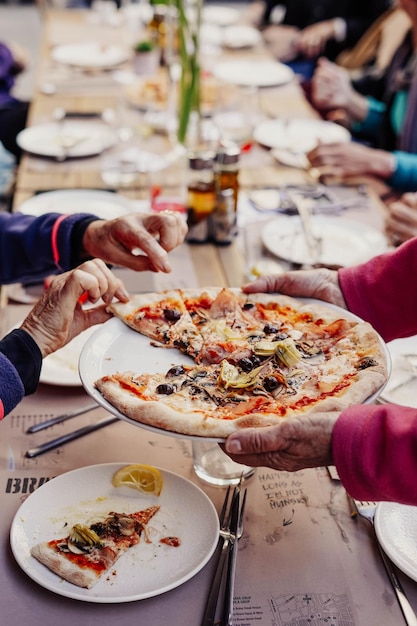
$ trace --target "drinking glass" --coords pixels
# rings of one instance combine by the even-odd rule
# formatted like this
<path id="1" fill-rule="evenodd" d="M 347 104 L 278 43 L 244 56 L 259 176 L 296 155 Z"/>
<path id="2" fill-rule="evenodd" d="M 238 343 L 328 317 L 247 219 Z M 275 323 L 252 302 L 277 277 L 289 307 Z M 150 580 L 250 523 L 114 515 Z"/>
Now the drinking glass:
<path id="1" fill-rule="evenodd" d="M 221 487 L 225 486 L 238 484 L 241 478 L 248 479 L 254 475 L 256 468 L 240 464 L 235 462 L 227 455 L 223 452 L 218 443 L 211 440 L 203 440 L 201 441 L 193 440 L 192 445 L 194 471 L 199 478 L 208 484 Z"/>

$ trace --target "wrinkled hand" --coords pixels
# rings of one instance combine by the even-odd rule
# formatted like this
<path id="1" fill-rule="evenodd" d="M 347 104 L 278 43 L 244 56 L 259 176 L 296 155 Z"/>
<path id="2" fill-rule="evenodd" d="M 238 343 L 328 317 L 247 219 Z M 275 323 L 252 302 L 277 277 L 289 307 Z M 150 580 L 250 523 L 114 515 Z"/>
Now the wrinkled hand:
<path id="1" fill-rule="evenodd" d="M 334 424 L 339 415 L 338 411 L 307 415 L 300 417 L 283 418 L 282 422 L 274 426 L 259 428 L 243 429 L 229 436 L 224 445 L 225 452 L 236 462 L 251 466 L 262 466 L 285 471 L 295 471 L 310 467 L 319 467 L 333 464 L 332 445 L 332 435 Z"/>
<path id="2" fill-rule="evenodd" d="M 168 253 L 183 242 L 187 231 L 187 226 L 182 216 L 175 212 L 163 212 L 156 214 L 141 214 L 133 213 L 113 220 L 92 222 L 88 227 L 84 235 L 83 246 L 87 254 L 92 257 L 98 257 L 109 263 L 129 268 L 139 272 L 144 270 L 170 272 L 171 268 L 168 258 Z"/>
<path id="3" fill-rule="evenodd" d="M 320 109 L 326 110 L 339 108 L 347 110 L 355 93 L 348 71 L 324 58 L 319 58 L 311 83 L 311 96 L 313 104 Z"/>
<path id="4" fill-rule="evenodd" d="M 323 53 L 327 42 L 334 39 L 335 33 L 334 20 L 326 20 L 312 25 L 305 28 L 298 34 L 296 43 L 298 52 L 305 57 L 311 59 L 316 58 Z"/>
<path id="5" fill-rule="evenodd" d="M 124 302 L 128 301 L 129 297 L 122 283 L 100 259 L 95 259 L 82 264 L 78 268 L 54 277 L 50 284 L 24 321 L 21 326 L 37 343 L 44 357 L 65 345 L 75 336 L 92 325 L 104 322 L 112 316 L 105 309 L 107 304 L 115 297 Z M 83 310 L 79 300 L 86 293 L 90 302 L 95 303 L 101 298 L 105 304 L 94 308 Z"/>
<path id="6" fill-rule="evenodd" d="M 330 178 L 340 179 L 358 176 L 375 176 L 386 180 L 392 176 L 392 171 L 391 167 L 392 159 L 391 153 L 385 151 L 367 147 L 365 145 L 353 142 L 343 143 L 320 144 L 308 153 L 307 157 L 313 167 L 317 168 L 322 179 L 327 177 Z"/>
<path id="7" fill-rule="evenodd" d="M 339 285 L 337 271 L 324 268 L 319 269 L 291 271 L 280 274 L 260 277 L 250 283 L 243 285 L 242 290 L 247 293 L 281 293 L 295 297 L 306 297 L 319 299 L 336 305 L 346 309 L 346 303 Z"/>
<path id="8" fill-rule="evenodd" d="M 417 194 L 413 193 L 406 193 L 398 200 L 389 204 L 389 212 L 385 222 L 386 234 L 394 245 L 398 245 L 412 238 L 417 236 Z"/>
<path id="9" fill-rule="evenodd" d="M 296 40 L 297 42 L 298 29 L 294 27 L 285 25 L 270 25 L 263 30 L 262 33 L 263 39 L 268 48 L 268 50 L 275 59 L 284 62 L 288 62 L 294 59 L 297 55 Z"/>

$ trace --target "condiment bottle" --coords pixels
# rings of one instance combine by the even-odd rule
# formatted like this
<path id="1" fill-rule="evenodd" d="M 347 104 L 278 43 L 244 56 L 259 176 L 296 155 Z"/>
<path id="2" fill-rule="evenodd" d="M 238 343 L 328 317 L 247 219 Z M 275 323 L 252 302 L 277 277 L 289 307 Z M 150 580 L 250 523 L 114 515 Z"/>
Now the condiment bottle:
<path id="1" fill-rule="evenodd" d="M 211 232 L 213 240 L 220 245 L 225 245 L 230 244 L 237 233 L 237 210 L 239 187 L 239 168 L 240 150 L 237 146 L 231 145 L 222 147 L 217 154 L 215 169 L 216 206 L 211 217 Z"/>
<path id="2" fill-rule="evenodd" d="M 189 156 L 188 189 L 187 196 L 187 218 L 188 228 L 187 241 L 194 243 L 201 243 L 207 241 L 209 234 L 209 228 L 208 219 L 215 207 L 216 198 L 214 178 L 214 170 L 215 154 L 209 150 L 205 152 L 192 152 Z"/>

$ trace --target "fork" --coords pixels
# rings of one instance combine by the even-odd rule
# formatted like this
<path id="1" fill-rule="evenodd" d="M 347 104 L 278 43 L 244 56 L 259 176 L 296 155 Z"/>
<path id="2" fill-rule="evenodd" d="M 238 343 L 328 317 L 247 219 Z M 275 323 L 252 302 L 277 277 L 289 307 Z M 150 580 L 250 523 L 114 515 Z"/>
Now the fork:
<path id="1" fill-rule="evenodd" d="M 220 525 L 220 536 L 219 541 L 221 545 L 221 550 L 207 600 L 201 626 L 213 626 L 215 622 L 216 610 L 221 586 L 224 576 L 228 556 L 231 550 L 233 541 L 232 532 L 233 505 L 240 505 L 240 501 L 236 499 L 236 494 L 240 494 L 241 484 L 239 483 L 233 491 L 232 496 L 230 486 L 228 487 L 219 517 Z M 242 505 L 240 508 L 236 536 L 238 540 L 243 535 L 243 516 Z"/>
<path id="2" fill-rule="evenodd" d="M 393 565 L 380 544 L 375 532 L 374 520 L 377 503 L 370 501 L 361 501 L 351 498 L 351 499 L 358 514 L 370 522 L 372 526 L 377 546 L 382 560 L 391 583 L 396 594 L 397 599 L 400 605 L 405 621 L 408 626 L 417 626 L 417 617 L 407 598 L 400 582 L 398 578 Z"/>

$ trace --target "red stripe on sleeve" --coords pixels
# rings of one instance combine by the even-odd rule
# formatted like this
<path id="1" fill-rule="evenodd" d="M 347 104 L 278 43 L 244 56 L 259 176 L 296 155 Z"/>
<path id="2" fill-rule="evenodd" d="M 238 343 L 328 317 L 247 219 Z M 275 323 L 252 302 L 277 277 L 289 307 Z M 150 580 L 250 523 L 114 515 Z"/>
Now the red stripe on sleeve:
<path id="1" fill-rule="evenodd" d="M 67 215 L 61 215 L 54 224 L 52 231 L 51 239 L 53 258 L 54 262 L 58 267 L 60 261 L 58 245 L 57 241 L 58 231 L 60 225 L 63 220 L 66 219 Z"/>
<path id="2" fill-rule="evenodd" d="M 4 406 L 2 401 L 0 399 L 0 419 L 1 421 L 4 417 Z"/>

